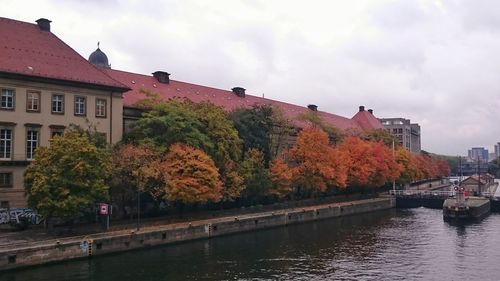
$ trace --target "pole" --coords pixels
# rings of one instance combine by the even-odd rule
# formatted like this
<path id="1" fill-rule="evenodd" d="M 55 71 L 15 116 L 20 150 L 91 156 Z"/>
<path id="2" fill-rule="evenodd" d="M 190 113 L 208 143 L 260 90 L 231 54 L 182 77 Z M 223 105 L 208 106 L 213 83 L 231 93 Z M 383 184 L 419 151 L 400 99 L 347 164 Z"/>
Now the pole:
<path id="1" fill-rule="evenodd" d="M 138 211 L 137 216 L 137 230 L 140 230 L 140 190 L 138 186 L 137 188 L 137 213 Z"/>
<path id="2" fill-rule="evenodd" d="M 481 196 L 481 184 L 480 180 L 481 178 L 480 165 L 480 159 L 478 155 L 477 158 L 477 165 L 478 181 L 478 196 Z"/>
<path id="3" fill-rule="evenodd" d="M 395 162 L 395 148 L 394 137 L 392 140 L 392 149 L 393 159 Z M 395 196 L 396 193 L 395 178 L 394 180 L 393 178 L 393 192 Z"/>

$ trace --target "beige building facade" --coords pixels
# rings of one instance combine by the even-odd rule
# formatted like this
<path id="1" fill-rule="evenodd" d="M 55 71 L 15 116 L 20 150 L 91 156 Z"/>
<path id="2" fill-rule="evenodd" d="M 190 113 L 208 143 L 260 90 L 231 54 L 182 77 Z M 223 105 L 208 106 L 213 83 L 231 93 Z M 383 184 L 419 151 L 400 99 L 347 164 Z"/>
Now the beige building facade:
<path id="1" fill-rule="evenodd" d="M 50 145 L 50 139 L 55 135 L 62 134 L 65 128 L 73 124 L 85 128 L 91 126 L 104 135 L 109 143 L 115 143 L 122 139 L 122 125 L 123 105 L 122 94 L 118 92 L 90 89 L 52 84 L 30 82 L 18 80 L 0 78 L 0 208 L 17 207 L 26 207 L 26 201 L 24 195 L 23 174 L 26 167 L 33 157 L 37 147 Z"/>

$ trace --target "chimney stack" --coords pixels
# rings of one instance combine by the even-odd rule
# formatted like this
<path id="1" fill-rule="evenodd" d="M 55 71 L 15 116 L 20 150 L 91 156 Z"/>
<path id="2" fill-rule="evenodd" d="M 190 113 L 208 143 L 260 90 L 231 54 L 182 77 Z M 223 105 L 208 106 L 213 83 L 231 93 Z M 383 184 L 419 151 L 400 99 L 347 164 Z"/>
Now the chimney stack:
<path id="1" fill-rule="evenodd" d="M 365 107 L 363 106 L 359 106 L 359 112 L 361 112 L 365 111 Z"/>
<path id="2" fill-rule="evenodd" d="M 313 111 L 317 111 L 318 106 L 313 104 L 309 104 L 307 107 L 311 110 Z"/>
<path id="3" fill-rule="evenodd" d="M 373 114 L 373 109 L 368 109 L 368 112 L 371 114 Z"/>
<path id="4" fill-rule="evenodd" d="M 155 71 L 157 72 L 152 73 L 154 77 L 158 80 L 159 83 L 168 84 L 169 84 L 169 76 L 170 74 L 166 72 L 162 71 Z"/>
<path id="5" fill-rule="evenodd" d="M 43 18 L 41 18 L 36 21 L 38 26 L 41 29 L 39 30 L 50 32 L 50 25 L 51 21 L 47 19 Z"/>
<path id="6" fill-rule="evenodd" d="M 247 90 L 241 87 L 235 87 L 233 88 L 232 89 L 233 93 L 234 93 L 239 97 L 245 97 L 245 91 Z"/>

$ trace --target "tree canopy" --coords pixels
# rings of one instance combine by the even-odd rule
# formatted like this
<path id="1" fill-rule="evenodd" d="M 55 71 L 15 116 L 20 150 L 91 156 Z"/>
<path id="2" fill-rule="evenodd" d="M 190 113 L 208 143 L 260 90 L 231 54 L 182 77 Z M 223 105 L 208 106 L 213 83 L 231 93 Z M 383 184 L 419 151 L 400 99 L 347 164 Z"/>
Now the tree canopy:
<path id="1" fill-rule="evenodd" d="M 108 197 L 108 188 L 107 181 L 111 174 L 111 157 L 107 151 L 98 149 L 86 136 L 74 131 L 69 130 L 62 136 L 55 136 L 51 141 L 50 147 L 39 147 L 36 151 L 34 159 L 27 168 L 24 175 L 24 180 L 29 206 L 35 209 L 48 219 L 54 216 L 71 218 L 91 207 L 96 203 L 106 201 Z"/>

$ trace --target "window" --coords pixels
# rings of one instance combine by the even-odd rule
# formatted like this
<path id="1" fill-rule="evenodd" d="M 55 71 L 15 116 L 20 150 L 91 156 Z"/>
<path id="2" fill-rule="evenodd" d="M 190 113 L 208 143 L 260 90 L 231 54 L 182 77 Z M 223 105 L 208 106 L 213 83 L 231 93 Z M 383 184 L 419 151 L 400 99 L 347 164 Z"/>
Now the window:
<path id="1" fill-rule="evenodd" d="M 29 91 L 27 94 L 27 111 L 34 112 L 39 112 L 40 110 L 40 92 Z"/>
<path id="2" fill-rule="evenodd" d="M 14 90 L 10 89 L 1 89 L 1 94 L 0 109 L 14 109 L 14 99 L 15 95 L 14 94 Z"/>
<path id="3" fill-rule="evenodd" d="M 34 156 L 36 148 L 38 147 L 39 141 L 39 133 L 37 129 L 32 128 L 28 128 L 27 132 L 26 145 L 26 157 L 28 160 L 32 160 Z"/>
<path id="4" fill-rule="evenodd" d="M 104 99 L 96 99 L 96 117 L 106 117 L 106 107 L 107 101 Z"/>
<path id="5" fill-rule="evenodd" d="M 86 115 L 86 98 L 81 96 L 77 96 L 75 97 L 75 101 L 74 114 L 77 115 Z"/>
<path id="6" fill-rule="evenodd" d="M 60 94 L 53 94 L 52 97 L 52 113 L 61 114 L 65 113 L 64 112 L 64 95 Z"/>
<path id="7" fill-rule="evenodd" d="M 62 136 L 64 134 L 65 126 L 59 125 L 50 125 L 49 127 L 51 130 L 51 138 L 52 138 L 56 136 Z"/>
<path id="8" fill-rule="evenodd" d="M 10 207 L 9 201 L 0 201 L 0 208 L 9 209 Z"/>
<path id="9" fill-rule="evenodd" d="M 402 128 L 398 128 L 398 133 L 401 134 L 403 133 L 403 129 Z"/>
<path id="10" fill-rule="evenodd" d="M 1 172 L 0 175 L 0 187 L 12 187 L 12 173 L 10 172 Z"/>
<path id="11" fill-rule="evenodd" d="M 4 128 L 0 128 L 0 159 L 11 159 L 12 145 L 12 130 L 10 129 Z"/>

